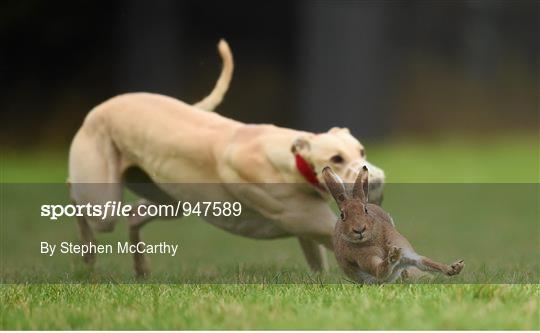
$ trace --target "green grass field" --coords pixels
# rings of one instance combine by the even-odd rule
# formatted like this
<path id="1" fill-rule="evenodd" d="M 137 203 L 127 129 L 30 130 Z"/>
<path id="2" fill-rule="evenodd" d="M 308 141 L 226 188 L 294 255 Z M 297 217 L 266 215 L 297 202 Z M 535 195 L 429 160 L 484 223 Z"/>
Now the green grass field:
<path id="1" fill-rule="evenodd" d="M 27 247 L 42 239 L 77 239 L 75 224 L 67 218 L 52 226 L 39 217 L 35 207 L 26 203 L 39 200 L 17 186 L 4 184 L 2 192 L 2 280 L 33 281 L 37 283 L 3 284 L 1 288 L 0 320 L 2 329 L 540 329 L 539 241 L 538 198 L 539 168 L 538 137 L 488 138 L 477 142 L 469 140 L 422 143 L 409 141 L 367 146 L 370 162 L 385 168 L 389 183 L 410 183 L 410 185 L 389 185 L 385 197 L 384 207 L 391 212 L 399 228 L 421 252 L 443 261 L 465 258 L 467 265 L 462 276 L 449 280 L 443 277 L 435 281 L 455 284 L 404 284 L 373 286 L 352 285 L 345 280 L 333 261 L 331 272 L 316 276 L 308 271 L 295 240 L 256 241 L 231 235 L 194 219 L 159 221 L 148 225 L 143 232 L 144 241 L 166 240 L 180 243 L 180 256 L 173 258 L 151 257 L 152 283 L 140 284 L 131 277 L 131 257 L 99 256 L 94 272 L 89 272 L 77 257 L 57 257 L 45 259 Z M 5 152 L 0 170 L 2 183 L 62 183 L 66 177 L 65 153 L 51 152 L 38 154 Z M 98 235 L 98 241 L 126 240 L 126 226 L 121 222 L 112 234 Z M 66 201 L 63 191 L 50 191 L 50 201 Z M 59 282 L 62 278 L 72 283 L 62 284 L 42 283 L 48 279 Z"/>

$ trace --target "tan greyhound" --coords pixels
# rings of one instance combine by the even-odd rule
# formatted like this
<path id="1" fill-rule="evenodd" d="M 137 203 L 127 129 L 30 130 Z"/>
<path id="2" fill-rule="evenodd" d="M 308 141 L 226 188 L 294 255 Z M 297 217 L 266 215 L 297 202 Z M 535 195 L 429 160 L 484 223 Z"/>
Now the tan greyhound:
<path id="1" fill-rule="evenodd" d="M 259 239 L 269 239 L 294 236 L 298 238 L 309 265 L 314 270 L 324 269 L 326 265 L 323 246 L 332 248 L 331 237 L 335 222 L 335 215 L 328 206 L 328 197 L 321 174 L 322 168 L 330 164 L 342 178 L 352 183 L 361 167 L 368 165 L 373 186 L 371 193 L 372 201 L 381 200 L 384 172 L 368 163 L 363 145 L 344 128 L 332 128 L 327 132 L 318 134 L 279 127 L 268 124 L 245 124 L 211 112 L 222 100 L 231 80 L 233 69 L 233 58 L 227 43 L 223 40 L 217 45 L 223 61 L 221 74 L 212 93 L 200 102 L 190 105 L 174 98 L 152 93 L 132 93 L 116 96 L 95 107 L 87 116 L 73 140 L 69 155 L 69 180 L 72 199 L 79 204 L 100 204 L 121 200 L 123 186 L 143 178 L 160 193 L 175 200 L 225 201 L 243 203 L 242 215 L 233 219 L 216 216 L 204 217 L 208 222 L 232 233 Z M 78 219 L 83 241 L 87 243 L 93 241 L 93 230 L 108 231 L 113 230 L 116 218 L 112 217 L 105 219 L 86 217 Z M 140 242 L 140 228 L 152 218 L 143 216 L 128 217 L 131 242 Z M 136 274 L 143 275 L 149 271 L 143 254 L 134 254 Z M 147 205 L 160 199 L 154 196 L 140 192 L 142 199 L 138 205 Z M 206 186 L 183 186 L 187 184 L 213 184 L 210 192 Z M 92 262 L 94 257 L 88 256 L 85 260 Z M 88 184 L 108 184 L 97 186 Z"/>

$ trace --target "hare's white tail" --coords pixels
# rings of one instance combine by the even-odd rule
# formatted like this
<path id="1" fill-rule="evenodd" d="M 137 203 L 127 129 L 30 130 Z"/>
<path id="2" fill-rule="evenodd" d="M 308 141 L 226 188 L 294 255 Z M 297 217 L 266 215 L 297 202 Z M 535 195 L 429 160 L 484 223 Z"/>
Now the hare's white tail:
<path id="1" fill-rule="evenodd" d="M 210 94 L 202 100 L 194 104 L 195 107 L 205 110 L 209 111 L 213 111 L 222 101 L 224 96 L 228 89 L 232 77 L 234 66 L 233 58 L 232 53 L 227 42 L 223 39 L 221 39 L 218 44 L 218 48 L 223 64 L 220 76 L 219 77 L 214 88 Z"/>

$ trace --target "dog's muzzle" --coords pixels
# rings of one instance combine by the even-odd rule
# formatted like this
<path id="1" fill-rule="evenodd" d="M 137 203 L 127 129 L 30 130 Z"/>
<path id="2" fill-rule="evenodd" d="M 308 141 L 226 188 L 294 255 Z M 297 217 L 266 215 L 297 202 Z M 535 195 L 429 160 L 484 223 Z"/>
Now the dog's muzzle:
<path id="1" fill-rule="evenodd" d="M 373 203 L 379 205 L 382 203 L 384 182 L 382 180 L 373 182 L 370 182 L 369 187 L 369 191 L 368 202 Z"/>
<path id="2" fill-rule="evenodd" d="M 382 201 L 383 195 L 383 191 L 385 179 L 385 175 L 383 170 L 364 160 L 354 162 L 349 165 L 346 174 L 347 179 L 352 179 L 353 184 L 360 170 L 365 166 L 367 167 L 369 174 L 369 195 L 368 202 L 380 205 Z"/>

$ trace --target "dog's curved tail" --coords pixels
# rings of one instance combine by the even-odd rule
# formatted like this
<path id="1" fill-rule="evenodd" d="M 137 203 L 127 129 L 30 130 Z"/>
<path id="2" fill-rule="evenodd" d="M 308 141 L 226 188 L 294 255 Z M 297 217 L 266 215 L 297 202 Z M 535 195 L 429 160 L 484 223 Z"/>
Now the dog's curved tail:
<path id="1" fill-rule="evenodd" d="M 234 66 L 233 58 L 232 53 L 227 42 L 223 39 L 221 39 L 218 44 L 218 49 L 223 63 L 221 73 L 216 83 L 214 88 L 210 94 L 202 100 L 194 104 L 195 107 L 205 110 L 209 111 L 213 111 L 222 101 L 224 96 L 228 89 L 232 77 Z"/>

